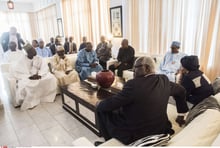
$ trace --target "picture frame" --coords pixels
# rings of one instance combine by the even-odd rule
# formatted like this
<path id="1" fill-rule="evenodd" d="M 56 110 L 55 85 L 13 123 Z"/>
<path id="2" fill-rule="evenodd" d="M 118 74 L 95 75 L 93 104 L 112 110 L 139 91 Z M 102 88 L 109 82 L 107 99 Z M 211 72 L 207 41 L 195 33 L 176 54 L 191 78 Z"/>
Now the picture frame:
<path id="1" fill-rule="evenodd" d="M 122 37 L 123 35 L 123 29 L 122 14 L 122 6 L 118 6 L 110 8 L 110 24 L 111 32 L 114 38 L 115 37 Z"/>
<path id="2" fill-rule="evenodd" d="M 58 35 L 62 37 L 64 36 L 63 28 L 62 19 L 63 18 L 58 18 L 57 21 L 58 31 Z"/>

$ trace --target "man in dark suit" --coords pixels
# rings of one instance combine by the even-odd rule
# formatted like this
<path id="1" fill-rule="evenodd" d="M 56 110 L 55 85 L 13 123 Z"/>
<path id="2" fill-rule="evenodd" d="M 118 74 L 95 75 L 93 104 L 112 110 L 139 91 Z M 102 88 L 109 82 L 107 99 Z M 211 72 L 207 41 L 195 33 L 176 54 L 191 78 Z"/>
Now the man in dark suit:
<path id="1" fill-rule="evenodd" d="M 135 52 L 133 47 L 132 47 L 128 44 L 128 40 L 127 39 L 123 39 L 121 45 L 121 49 L 120 47 L 119 52 L 117 58 L 118 62 L 113 65 L 110 66 L 109 69 L 114 72 L 115 72 L 116 68 L 118 70 L 117 75 L 122 78 L 123 70 L 131 69 L 133 67 L 134 57 Z"/>
<path id="2" fill-rule="evenodd" d="M 15 27 L 11 27 L 9 32 L 2 33 L 4 34 L 1 36 L 1 41 L 2 47 L 5 53 L 8 49 L 8 46 L 9 42 L 13 41 L 14 42 L 16 43 L 17 47 L 17 49 L 21 50 L 22 49 L 21 44 L 23 44 L 24 46 L 25 43 L 22 39 L 19 33 L 17 33 L 17 29 Z"/>
<path id="3" fill-rule="evenodd" d="M 54 44 L 54 38 L 52 36 L 50 39 L 50 42 L 46 44 L 46 47 L 49 47 Z"/>
<path id="4" fill-rule="evenodd" d="M 76 43 L 73 42 L 73 37 L 71 36 L 70 35 L 69 40 L 68 42 L 68 38 L 65 38 L 64 48 L 65 50 L 65 54 L 70 54 L 77 53 L 77 48 Z"/>
<path id="5" fill-rule="evenodd" d="M 185 97 L 185 89 L 181 86 L 172 82 L 164 75 L 159 75 L 155 74 L 155 67 L 153 59 L 149 57 L 141 57 L 136 60 L 134 67 L 134 79 L 128 81 L 123 87 L 122 91 L 112 97 L 97 102 L 97 113 L 99 121 L 99 127 L 102 135 L 107 141 L 111 138 L 115 138 L 125 144 L 129 144 L 133 142 L 138 139 L 151 135 L 156 134 L 173 134 L 172 126 L 168 119 L 167 112 L 167 108 L 169 97 L 172 96 L 176 99 L 177 112 L 180 113 L 176 120 L 179 124 L 183 124 L 184 120 L 183 116 L 188 110 Z"/>
<path id="6" fill-rule="evenodd" d="M 62 40 L 60 36 L 56 36 L 55 40 L 55 44 L 52 44 L 50 47 L 50 48 L 52 55 L 55 55 L 56 53 L 56 46 L 59 46 L 63 44 L 61 44 L 61 40 Z"/>
<path id="7" fill-rule="evenodd" d="M 82 40 L 84 41 L 80 44 L 79 49 L 79 51 L 82 49 L 86 48 L 87 41 L 87 37 L 85 36 L 83 36 Z"/>

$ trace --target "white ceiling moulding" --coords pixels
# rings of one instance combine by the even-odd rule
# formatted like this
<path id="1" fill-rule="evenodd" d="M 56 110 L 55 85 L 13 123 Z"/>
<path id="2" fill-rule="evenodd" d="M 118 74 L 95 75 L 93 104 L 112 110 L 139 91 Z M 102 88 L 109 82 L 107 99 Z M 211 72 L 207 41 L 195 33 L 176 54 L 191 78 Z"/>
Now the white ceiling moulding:
<path id="1" fill-rule="evenodd" d="M 54 4 L 62 2 L 60 1 L 62 0 L 10 0 L 13 1 L 14 5 L 14 9 L 13 10 L 9 10 L 7 4 L 8 0 L 0 0 L 0 11 L 7 11 L 24 12 L 35 12 L 45 8 Z"/>
<path id="2" fill-rule="evenodd" d="M 51 6 L 52 5 L 60 2 L 60 0 L 36 0 L 38 1 L 35 0 L 33 4 L 34 8 L 34 11 L 38 11 L 47 7 Z"/>

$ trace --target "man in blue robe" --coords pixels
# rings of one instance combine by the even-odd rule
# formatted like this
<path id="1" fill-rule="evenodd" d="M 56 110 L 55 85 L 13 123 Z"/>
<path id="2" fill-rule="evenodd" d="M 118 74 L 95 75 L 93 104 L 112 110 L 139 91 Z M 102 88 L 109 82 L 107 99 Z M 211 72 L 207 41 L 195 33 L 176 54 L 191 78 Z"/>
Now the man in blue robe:
<path id="1" fill-rule="evenodd" d="M 102 67 L 99 63 L 99 60 L 98 60 L 96 52 L 92 49 L 93 47 L 91 42 L 87 42 L 89 43 L 86 43 L 86 48 L 80 50 L 77 56 L 76 65 L 76 70 L 79 74 L 81 80 L 83 80 L 87 79 L 88 76 L 90 76 L 92 72 L 98 72 L 104 69 Z"/>
<path id="2" fill-rule="evenodd" d="M 39 45 L 36 49 L 37 55 L 41 56 L 42 57 L 51 57 L 52 55 L 51 50 L 48 48 L 44 46 L 44 41 L 41 39 L 38 40 Z"/>
<path id="3" fill-rule="evenodd" d="M 170 48 L 171 48 L 171 51 L 167 52 L 161 64 L 160 65 L 160 69 L 159 73 L 162 74 L 168 75 L 166 76 L 168 77 L 170 81 L 175 82 L 175 76 L 179 69 L 180 69 L 181 65 L 180 61 L 185 55 L 186 57 L 186 54 L 181 52 L 179 52 L 180 44 L 180 42 L 174 41 L 173 41 Z"/>

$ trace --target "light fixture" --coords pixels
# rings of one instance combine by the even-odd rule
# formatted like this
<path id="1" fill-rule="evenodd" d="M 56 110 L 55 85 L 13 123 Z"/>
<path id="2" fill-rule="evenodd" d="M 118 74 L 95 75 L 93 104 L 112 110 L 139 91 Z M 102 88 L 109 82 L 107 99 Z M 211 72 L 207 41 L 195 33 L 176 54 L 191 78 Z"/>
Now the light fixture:
<path id="1" fill-rule="evenodd" d="M 10 0 L 7 2 L 8 9 L 14 9 L 14 2 Z"/>

